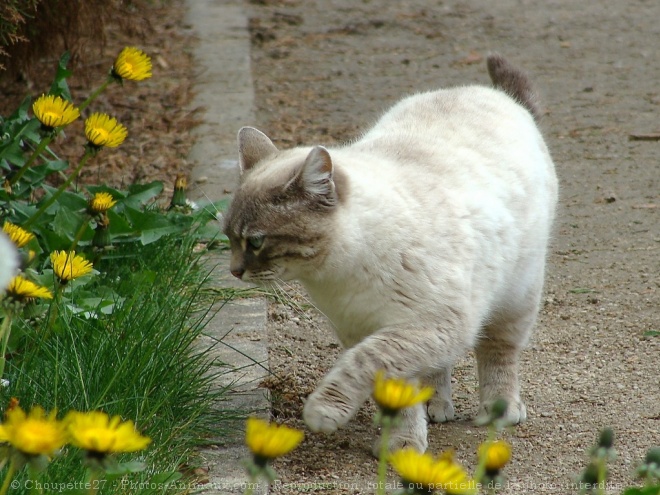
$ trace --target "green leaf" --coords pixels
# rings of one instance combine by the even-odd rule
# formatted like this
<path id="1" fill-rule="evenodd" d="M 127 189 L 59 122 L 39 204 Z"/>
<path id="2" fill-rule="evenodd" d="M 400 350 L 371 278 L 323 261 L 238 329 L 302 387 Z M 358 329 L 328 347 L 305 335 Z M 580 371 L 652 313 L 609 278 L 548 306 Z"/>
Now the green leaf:
<path id="1" fill-rule="evenodd" d="M 146 470 L 146 465 L 144 462 L 136 461 L 131 461 L 129 462 L 121 463 L 111 466 L 106 467 L 106 474 L 111 476 L 116 475 L 122 475 L 130 473 L 140 472 Z"/>
<path id="2" fill-rule="evenodd" d="M 40 124 L 37 119 L 28 119 L 8 123 L 3 126 L 0 144 L 0 159 L 6 159 L 11 163 L 17 165 L 21 165 L 27 160 L 26 155 L 30 152 L 23 150 L 22 146 L 24 137 L 29 138 L 32 142 L 37 142 L 40 138 L 38 131 Z"/>
<path id="3" fill-rule="evenodd" d="M 159 181 L 155 181 L 147 184 L 143 184 L 133 185 L 129 187 L 128 194 L 124 201 L 128 205 L 137 208 L 157 197 L 163 191 L 163 184 Z"/>
<path id="4" fill-rule="evenodd" d="M 154 474 L 150 481 L 154 485 L 158 486 L 159 485 L 163 485 L 174 482 L 182 478 L 182 474 L 180 472 L 173 471 L 169 472 L 163 472 Z"/>
<path id="5" fill-rule="evenodd" d="M 65 67 L 71 58 L 71 54 L 67 51 L 61 57 L 59 61 L 57 71 L 53 82 L 49 91 L 49 94 L 60 96 L 66 100 L 71 101 L 72 99 L 70 91 L 66 79 L 73 73 Z"/>
<path id="6" fill-rule="evenodd" d="M 86 216 L 76 212 L 64 205 L 60 205 L 58 210 L 52 223 L 53 230 L 55 234 L 62 238 L 68 239 L 72 242 L 79 229 L 83 224 L 83 222 L 88 222 Z"/>
<path id="7" fill-rule="evenodd" d="M 32 167 L 26 171 L 23 180 L 24 180 L 32 184 L 33 188 L 38 183 L 43 181 L 46 177 L 55 172 L 66 170 L 68 167 L 68 162 L 64 160 L 52 160 L 40 165 Z"/>
<path id="8" fill-rule="evenodd" d="M 198 227 L 194 232 L 196 239 L 207 241 L 223 242 L 228 241 L 227 236 L 222 233 L 221 229 L 219 224 L 215 223 L 211 223 Z"/>
<path id="9" fill-rule="evenodd" d="M 107 315 L 112 314 L 116 304 L 125 298 L 118 300 L 99 297 L 93 297 L 81 298 L 77 297 L 76 302 L 81 312 L 85 312 L 87 317 L 94 317 L 100 314 Z"/>
<path id="10" fill-rule="evenodd" d="M 571 289 L 567 292 L 574 294 L 578 294 L 589 293 L 597 292 L 593 289 L 589 288 L 573 288 L 575 289 Z"/>
<path id="11" fill-rule="evenodd" d="M 645 332 L 644 332 L 643 336 L 646 337 L 655 337 L 660 336 L 660 331 L 650 330 Z"/>
<path id="12" fill-rule="evenodd" d="M 20 225 L 32 216 L 36 212 L 37 208 L 33 205 L 29 205 L 23 201 L 9 201 L 8 204 L 9 209 L 13 210 L 14 212 L 15 223 Z"/>
<path id="13" fill-rule="evenodd" d="M 123 216 L 114 211 L 114 209 L 112 209 L 107 212 L 108 217 L 110 221 L 109 230 L 112 237 L 119 236 L 135 234 L 134 228 L 129 224 Z"/>
<path id="14" fill-rule="evenodd" d="M 86 198 L 82 194 L 68 191 L 64 191 L 58 198 L 57 200 L 51 208 L 56 205 L 60 205 L 75 211 L 78 211 L 86 209 L 88 203 Z M 45 185 L 44 188 L 48 193 L 48 197 L 52 196 L 56 191 L 58 189 Z"/>
<path id="15" fill-rule="evenodd" d="M 164 227 L 150 229 L 148 230 L 142 231 L 140 238 L 142 244 L 145 245 L 155 242 L 159 240 L 163 237 L 167 235 L 177 233 L 181 233 L 181 229 L 175 226 L 162 226 Z"/>
<path id="16" fill-rule="evenodd" d="M 105 185 L 90 185 L 86 187 L 91 196 L 101 192 L 105 192 L 111 194 L 115 200 L 119 200 L 126 197 L 127 195 L 126 193 Z"/>
<path id="17" fill-rule="evenodd" d="M 176 233 L 180 233 L 186 230 L 185 226 L 179 226 L 174 224 L 165 216 L 157 212 L 149 211 L 145 212 L 126 206 L 124 211 L 128 219 L 132 224 L 134 231 L 140 235 L 141 244 L 146 245 L 156 241 L 166 235 Z"/>
<path id="18" fill-rule="evenodd" d="M 2 159 L 4 170 L 8 170 L 11 168 L 3 163 L 10 164 L 18 168 L 22 166 L 27 160 L 27 158 L 21 146 L 20 140 L 18 138 L 8 142 L 0 147 L 0 159 Z"/>
<path id="19" fill-rule="evenodd" d="M 636 487 L 629 487 L 625 489 L 622 493 L 622 495 L 660 495 L 660 485 L 656 485 L 652 486 Z"/>

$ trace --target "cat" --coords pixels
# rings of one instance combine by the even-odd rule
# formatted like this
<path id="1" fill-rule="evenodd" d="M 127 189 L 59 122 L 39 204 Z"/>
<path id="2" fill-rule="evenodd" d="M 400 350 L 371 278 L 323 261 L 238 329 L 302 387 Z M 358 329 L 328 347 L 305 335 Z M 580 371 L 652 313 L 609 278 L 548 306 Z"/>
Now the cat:
<path id="1" fill-rule="evenodd" d="M 0 298 L 2 298 L 2 294 L 4 291 L 10 284 L 11 279 L 18 274 L 19 264 L 20 259 L 15 245 L 4 232 L 0 229 Z"/>
<path id="2" fill-rule="evenodd" d="M 346 424 L 370 395 L 377 371 L 435 387 L 435 394 L 427 404 L 407 409 L 389 444 L 390 450 L 407 446 L 423 451 L 427 448 L 427 418 L 440 423 L 454 418 L 451 396 L 451 370 L 458 358 L 475 349 L 480 387 L 480 409 L 487 411 L 499 397 L 507 401 L 506 419 L 513 424 L 526 420 L 526 409 L 520 397 L 519 356 L 534 326 L 542 293 L 546 254 L 559 191 L 553 162 L 536 123 L 540 110 L 528 76 L 499 55 L 490 55 L 486 63 L 494 87 L 467 86 L 420 93 L 402 99 L 357 141 L 334 149 L 318 146 L 279 150 L 265 134 L 248 126 L 238 132 L 240 183 L 224 218 L 224 231 L 231 245 L 230 273 L 242 280 L 265 285 L 279 279 L 300 281 L 320 310 L 330 319 L 345 351 L 306 401 L 302 418 L 312 431 L 329 433 Z"/>

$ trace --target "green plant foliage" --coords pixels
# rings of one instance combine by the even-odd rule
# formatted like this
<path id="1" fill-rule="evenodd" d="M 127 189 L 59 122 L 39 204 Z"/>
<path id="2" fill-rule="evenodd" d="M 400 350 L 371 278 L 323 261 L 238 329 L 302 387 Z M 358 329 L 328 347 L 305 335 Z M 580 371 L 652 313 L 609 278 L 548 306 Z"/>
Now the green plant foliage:
<path id="1" fill-rule="evenodd" d="M 0 412 L 16 399 L 26 412 L 38 406 L 50 411 L 100 411 L 133 421 L 153 442 L 143 454 L 78 455 L 72 446 L 67 455 L 54 457 L 45 452 L 36 455 L 17 443 L 0 447 L 0 495 L 5 495 L 12 479 L 12 493 L 29 493 L 37 479 L 64 487 L 73 480 L 94 480 L 101 493 L 151 493 L 150 483 L 173 483 L 183 476 L 179 466 L 190 461 L 194 448 L 220 432 L 222 423 L 234 419 L 237 413 L 217 408 L 227 390 L 212 387 L 218 368 L 196 344 L 215 300 L 205 288 L 208 271 L 192 248 L 224 241 L 216 217 L 224 203 L 196 205 L 185 199 L 185 188 L 179 185 L 177 206 L 163 197 L 163 183 L 132 184 L 125 191 L 99 184 L 74 187 L 78 172 L 99 155 L 112 152 L 88 135 L 88 144 L 76 163 L 55 155 L 48 145 L 79 115 L 67 83 L 69 56 L 63 55 L 48 97 L 34 103 L 28 98 L 8 117 L 0 117 L 0 172 L 4 177 L 0 195 L 0 223 L 15 243 L 23 259 L 21 273 L 0 296 Z M 99 94 L 122 79 L 112 72 L 101 86 L 79 105 L 80 109 L 92 104 Z M 97 128 L 97 135 L 112 135 L 116 128 Z M 145 490 L 126 488 L 127 481 L 148 486 Z M 88 493 L 91 489 L 74 487 L 66 493 Z M 123 136 L 115 134 L 112 146 L 121 144 Z M 59 177 L 57 188 L 52 178 Z"/>

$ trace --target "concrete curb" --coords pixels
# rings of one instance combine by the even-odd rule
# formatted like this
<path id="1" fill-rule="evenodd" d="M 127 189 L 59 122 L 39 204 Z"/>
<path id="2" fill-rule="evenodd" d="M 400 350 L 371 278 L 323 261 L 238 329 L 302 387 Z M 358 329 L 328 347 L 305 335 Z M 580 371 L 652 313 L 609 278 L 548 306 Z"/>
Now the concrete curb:
<path id="1" fill-rule="evenodd" d="M 191 194 L 194 198 L 215 201 L 226 198 L 237 187 L 236 133 L 240 126 L 253 121 L 254 94 L 250 66 L 250 43 L 246 17 L 241 1 L 223 0 L 186 0 L 187 20 L 199 40 L 193 50 L 196 66 L 194 108 L 201 108 L 200 117 L 202 121 L 194 132 L 196 143 L 188 157 L 193 166 L 191 173 Z M 266 329 L 267 305 L 264 298 L 251 298 L 231 301 L 215 314 L 209 322 L 200 345 L 209 349 L 210 357 L 236 370 L 219 381 L 217 386 L 224 387 L 231 383 L 236 392 L 219 407 L 260 412 L 267 416 L 270 405 L 265 389 L 258 388 L 258 384 L 268 373 L 268 346 Z M 249 457 L 249 453 L 243 442 L 243 430 L 237 429 L 232 437 L 200 452 L 208 470 L 208 482 L 196 488 L 206 495 L 244 493 L 247 478 L 241 461 Z M 214 283 L 221 287 L 239 286 L 228 273 L 228 255 L 220 254 L 210 260 L 216 267 L 214 271 Z M 252 492 L 261 495 L 268 492 L 266 485 L 262 483 Z M 214 345 L 221 337 L 226 345 Z"/>

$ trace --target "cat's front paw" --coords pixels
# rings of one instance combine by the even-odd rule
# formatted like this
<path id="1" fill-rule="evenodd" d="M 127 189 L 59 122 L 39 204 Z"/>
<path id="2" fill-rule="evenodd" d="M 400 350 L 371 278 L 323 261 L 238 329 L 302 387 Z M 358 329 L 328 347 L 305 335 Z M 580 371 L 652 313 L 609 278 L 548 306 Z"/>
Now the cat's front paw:
<path id="1" fill-rule="evenodd" d="M 430 399 L 427 405 L 427 413 L 431 422 L 440 423 L 451 421 L 455 418 L 454 408 L 451 400 L 447 400 L 437 395 Z"/>
<path id="2" fill-rule="evenodd" d="M 349 421 L 354 412 L 353 408 L 349 406 L 346 402 L 335 396 L 325 397 L 322 391 L 316 391 L 308 397 L 303 410 L 303 419 L 307 426 L 314 432 L 332 433 Z"/>
<path id="3" fill-rule="evenodd" d="M 507 408 L 502 418 L 508 425 L 516 425 L 525 422 L 527 418 L 526 407 L 524 403 L 519 399 L 509 399 L 507 402 Z M 481 411 L 487 415 L 491 413 L 493 405 L 498 401 L 495 400 L 486 402 L 481 405 Z"/>

